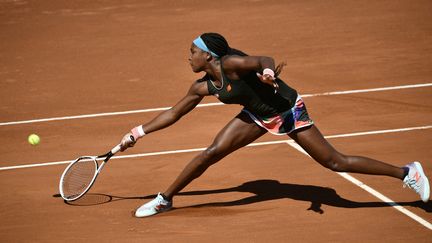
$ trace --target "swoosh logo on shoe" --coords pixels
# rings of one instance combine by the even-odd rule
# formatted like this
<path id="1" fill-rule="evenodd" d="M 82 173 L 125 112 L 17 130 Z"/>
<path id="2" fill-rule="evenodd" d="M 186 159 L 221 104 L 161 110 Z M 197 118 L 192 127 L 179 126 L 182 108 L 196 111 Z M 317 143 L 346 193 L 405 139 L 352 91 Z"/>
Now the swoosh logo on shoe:
<path id="1" fill-rule="evenodd" d="M 420 175 L 417 171 L 414 176 L 416 181 L 418 182 L 420 178 Z"/>
<path id="2" fill-rule="evenodd" d="M 164 205 L 160 204 L 160 205 L 155 206 L 156 211 L 160 211 L 165 209 L 167 206 L 168 205 Z"/>

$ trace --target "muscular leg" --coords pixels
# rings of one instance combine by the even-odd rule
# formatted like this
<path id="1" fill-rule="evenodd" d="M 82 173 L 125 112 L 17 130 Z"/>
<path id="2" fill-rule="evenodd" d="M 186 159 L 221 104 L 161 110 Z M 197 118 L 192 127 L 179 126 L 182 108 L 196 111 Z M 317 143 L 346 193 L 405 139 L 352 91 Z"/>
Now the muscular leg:
<path id="1" fill-rule="evenodd" d="M 227 124 L 219 133 L 211 145 L 192 160 L 183 170 L 174 182 L 163 194 L 167 199 L 171 199 L 176 194 L 186 186 L 193 180 L 198 177 L 210 166 L 214 164 L 230 153 L 252 142 L 267 132 L 255 124 L 248 115 L 242 112 Z"/>
<path id="2" fill-rule="evenodd" d="M 296 141 L 311 157 L 325 167 L 337 172 L 352 172 L 356 173 L 391 176 L 396 178 L 403 179 L 404 173 L 403 169 L 386 163 L 365 157 L 355 156 L 348 156 L 340 153 L 333 148 L 323 136 L 315 125 L 292 133 L 289 136 Z"/>

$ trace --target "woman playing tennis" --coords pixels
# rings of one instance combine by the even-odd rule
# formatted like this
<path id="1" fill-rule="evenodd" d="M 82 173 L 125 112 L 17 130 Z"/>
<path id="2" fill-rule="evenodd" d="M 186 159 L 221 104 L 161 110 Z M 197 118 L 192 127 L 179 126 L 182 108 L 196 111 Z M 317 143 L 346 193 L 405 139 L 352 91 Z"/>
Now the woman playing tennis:
<path id="1" fill-rule="evenodd" d="M 132 146 L 145 135 L 167 127 L 173 124 L 197 106 L 204 96 L 214 95 L 222 102 L 228 104 L 239 104 L 244 107 L 239 114 L 235 117 L 219 132 L 211 145 L 189 162 L 177 178 L 163 193 L 159 193 L 156 198 L 138 208 L 135 214 L 138 218 L 156 214 L 171 209 L 173 197 L 193 180 L 197 178 L 205 172 L 207 168 L 241 147 L 245 146 L 268 132 L 279 135 L 286 134 L 302 147 L 312 158 L 323 166 L 334 171 L 389 176 L 403 180 L 404 184 L 418 193 L 424 202 L 428 201 L 430 192 L 428 180 L 419 162 L 413 162 L 401 168 L 369 158 L 356 156 L 347 156 L 335 150 L 323 136 L 308 115 L 305 104 L 298 92 L 286 84 L 277 77 L 282 70 L 283 65 L 275 66 L 273 58 L 262 56 L 249 56 L 238 50 L 230 48 L 224 37 L 216 33 L 204 33 L 192 42 L 189 60 L 192 69 L 194 73 L 205 72 L 205 76 L 194 82 L 185 96 L 172 108 L 161 113 L 148 123 L 136 127 L 123 137 L 121 143 L 122 151 Z M 131 135 L 135 138 L 134 142 L 129 139 Z"/>

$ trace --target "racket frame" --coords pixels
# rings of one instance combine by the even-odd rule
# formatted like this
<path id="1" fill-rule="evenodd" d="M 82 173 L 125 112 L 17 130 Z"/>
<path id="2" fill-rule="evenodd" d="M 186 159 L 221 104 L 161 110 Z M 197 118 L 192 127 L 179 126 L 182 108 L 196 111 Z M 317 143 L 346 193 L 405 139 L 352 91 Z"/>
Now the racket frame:
<path id="1" fill-rule="evenodd" d="M 80 198 L 89 191 L 92 186 L 96 180 L 97 177 L 107 161 L 115 154 L 119 151 L 120 151 L 120 144 L 116 145 L 112 150 L 107 153 L 103 155 L 97 156 L 82 156 L 78 158 L 69 164 L 64 171 L 61 177 L 59 185 L 59 191 L 62 198 L 66 201 L 71 202 L 69 201 L 74 201 Z M 65 197 L 63 190 L 63 181 L 64 177 L 68 171 L 75 163 L 79 163 L 80 161 L 81 160 L 93 160 L 94 164 L 95 164 L 96 170 L 90 183 L 87 187 L 82 193 L 77 196 L 70 198 Z M 97 159 L 103 159 L 101 158 L 105 158 L 100 165 L 98 164 Z"/>

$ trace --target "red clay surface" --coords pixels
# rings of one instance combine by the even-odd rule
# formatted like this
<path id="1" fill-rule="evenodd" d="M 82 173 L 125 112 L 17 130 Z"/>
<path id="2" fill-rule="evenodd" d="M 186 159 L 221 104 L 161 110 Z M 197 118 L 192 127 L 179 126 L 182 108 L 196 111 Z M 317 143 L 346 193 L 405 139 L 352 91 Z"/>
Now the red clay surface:
<path id="1" fill-rule="evenodd" d="M 202 32 L 219 32 L 226 36 L 231 45 L 253 55 L 267 55 L 288 63 L 282 75 L 283 80 L 303 94 L 426 83 L 432 81 L 432 2 L 387 0 L 373 1 L 134 1 L 40 1 L 2 0 L 0 4 L 0 123 L 33 119 L 172 106 L 183 96 L 193 81 L 200 76 L 193 73 L 187 63 L 191 41 Z M 132 211 L 168 186 L 196 152 L 113 160 L 104 170 L 90 194 L 71 205 L 52 195 L 58 194 L 58 180 L 66 165 L 60 165 L 0 171 L 0 242 L 51 242 L 80 240 L 87 242 L 256 242 L 271 241 L 294 242 L 431 242 L 432 231 L 334 173 L 323 168 L 287 144 L 277 144 L 244 148 L 221 161 L 186 188 L 174 201 L 175 210 L 151 218 L 137 219 L 132 216 Z M 70 160 L 81 155 L 101 154 L 119 142 L 122 135 L 132 127 L 153 118 L 157 112 L 139 114 L 0 126 L 0 167 Z M 432 87 L 346 95 L 305 98 L 310 114 L 324 135 L 328 135 L 432 125 Z M 124 154 L 132 154 L 206 147 L 222 127 L 238 113 L 240 106 L 216 106 L 197 109 L 170 128 L 150 135 Z M 422 161 L 426 173 L 432 177 L 431 129 L 329 139 L 337 148 L 345 153 L 368 156 L 400 166 L 414 160 Z M 415 193 L 402 187 L 401 182 L 391 178 L 353 174 L 354 176 L 427 221 L 432 222 L 432 203 L 421 203 Z M 30 146 L 26 140 L 30 132 L 39 134 L 43 142 L 37 146 Z M 288 137 L 265 135 L 258 142 L 284 140 Z M 214 98 L 206 98 L 203 103 L 217 102 Z"/>

